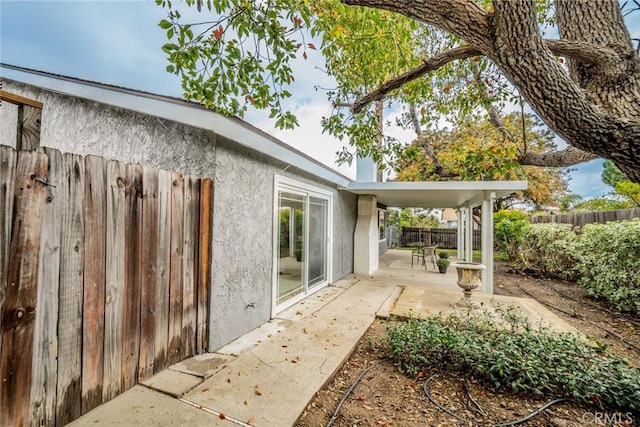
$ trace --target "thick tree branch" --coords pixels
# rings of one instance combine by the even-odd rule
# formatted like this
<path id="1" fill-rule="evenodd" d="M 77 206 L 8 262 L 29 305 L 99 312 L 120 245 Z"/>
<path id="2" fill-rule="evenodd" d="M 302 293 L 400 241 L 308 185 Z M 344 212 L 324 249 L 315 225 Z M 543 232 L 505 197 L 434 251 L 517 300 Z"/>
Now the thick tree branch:
<path id="1" fill-rule="evenodd" d="M 343 4 L 368 7 L 399 13 L 416 20 L 432 25 L 449 32 L 465 40 L 486 54 L 493 48 L 490 40 L 487 13 L 471 0 L 424 0 L 420 1 L 410 0 L 341 0 Z"/>
<path id="2" fill-rule="evenodd" d="M 574 147 L 570 146 L 565 149 L 560 151 L 540 153 L 528 152 L 524 153 L 519 159 L 519 162 L 524 165 L 547 167 L 566 167 L 593 160 L 599 157 L 598 155 L 584 151 Z"/>
<path id="3" fill-rule="evenodd" d="M 352 111 L 356 113 L 360 112 L 368 103 L 381 100 L 390 92 L 402 86 L 407 83 L 416 79 L 431 71 L 437 70 L 444 65 L 455 60 L 461 60 L 482 54 L 479 50 L 470 46 L 464 45 L 436 55 L 426 60 L 421 65 L 386 82 L 377 89 L 359 99 L 353 104 Z"/>
<path id="4" fill-rule="evenodd" d="M 581 61 L 587 63 L 605 65 L 608 63 L 614 63 L 620 60 L 620 57 L 616 51 L 612 49 L 590 43 L 577 41 L 563 40 L 544 40 L 547 47 L 555 54 L 559 56 L 563 56 Z"/>
<path id="5" fill-rule="evenodd" d="M 370 102 L 382 100 L 387 94 L 409 82 L 417 79 L 430 72 L 438 69 L 450 62 L 457 60 L 462 60 L 481 55 L 480 51 L 471 46 L 465 45 L 437 54 L 426 60 L 419 66 L 387 81 L 378 88 L 355 101 L 352 107 L 353 113 L 358 113 Z M 554 54 L 596 64 L 602 64 L 606 62 L 614 62 L 619 60 L 619 56 L 614 50 L 593 45 L 588 43 L 557 40 L 545 40 L 545 44 Z"/>

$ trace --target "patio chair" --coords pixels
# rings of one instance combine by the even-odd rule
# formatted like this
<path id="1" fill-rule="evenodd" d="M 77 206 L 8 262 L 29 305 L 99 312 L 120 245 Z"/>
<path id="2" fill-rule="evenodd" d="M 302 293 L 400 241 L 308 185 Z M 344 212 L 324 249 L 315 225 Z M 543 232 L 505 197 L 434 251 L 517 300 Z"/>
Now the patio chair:
<path id="1" fill-rule="evenodd" d="M 427 264 L 426 262 L 429 258 L 435 270 L 437 268 L 436 266 L 437 256 L 436 252 L 437 248 L 437 245 L 433 245 L 431 246 L 427 246 L 423 248 L 422 249 L 422 259 L 425 269 L 429 269 L 427 268 Z"/>
<path id="2" fill-rule="evenodd" d="M 420 265 L 424 265 L 424 253 L 422 249 L 424 249 L 421 247 L 417 247 L 413 249 L 412 250 L 411 267 L 413 267 L 414 263 L 414 259 L 419 260 L 421 261 Z"/>

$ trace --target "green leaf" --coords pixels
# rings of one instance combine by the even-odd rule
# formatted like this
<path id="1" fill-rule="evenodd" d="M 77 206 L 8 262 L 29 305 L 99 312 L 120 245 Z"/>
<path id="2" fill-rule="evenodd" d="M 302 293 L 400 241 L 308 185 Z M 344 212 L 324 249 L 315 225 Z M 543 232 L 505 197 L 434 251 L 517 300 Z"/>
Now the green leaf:
<path id="1" fill-rule="evenodd" d="M 171 22 L 165 19 L 164 19 L 160 21 L 158 25 L 163 29 L 168 29 L 172 27 L 173 25 Z"/>

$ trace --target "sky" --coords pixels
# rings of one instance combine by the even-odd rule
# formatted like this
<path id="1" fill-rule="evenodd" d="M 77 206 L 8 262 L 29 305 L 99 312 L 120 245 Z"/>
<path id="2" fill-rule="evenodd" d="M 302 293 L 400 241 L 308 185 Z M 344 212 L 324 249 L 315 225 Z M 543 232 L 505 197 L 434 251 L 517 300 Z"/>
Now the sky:
<path id="1" fill-rule="evenodd" d="M 158 22 L 166 16 L 166 10 L 157 6 L 154 0 L 123 1 L 15 1 L 0 0 L 0 62 L 83 79 L 166 95 L 181 97 L 182 92 L 178 78 L 166 72 L 167 58 L 161 47 L 167 41 L 165 31 L 158 27 Z M 315 90 L 316 86 L 331 87 L 332 81 L 320 70 L 322 62 L 319 52 L 309 51 L 309 60 L 296 62 L 296 80 L 291 91 L 295 96 L 288 104 L 298 119 L 301 126 L 294 130 L 277 130 L 265 112 L 250 112 L 245 116 L 245 120 L 351 178 L 355 177 L 355 166 L 335 165 L 335 153 L 345 144 L 322 132 L 320 119 L 332 113 L 324 92 Z M 612 190 L 601 181 L 602 160 L 595 160 L 572 168 L 569 190 L 585 198 L 602 196 Z M 632 22 L 628 24 L 633 37 L 640 38 L 640 13 L 636 13 Z M 412 133 L 397 131 L 393 135 L 400 140 L 410 141 Z M 393 121 L 392 115 L 386 118 Z"/>

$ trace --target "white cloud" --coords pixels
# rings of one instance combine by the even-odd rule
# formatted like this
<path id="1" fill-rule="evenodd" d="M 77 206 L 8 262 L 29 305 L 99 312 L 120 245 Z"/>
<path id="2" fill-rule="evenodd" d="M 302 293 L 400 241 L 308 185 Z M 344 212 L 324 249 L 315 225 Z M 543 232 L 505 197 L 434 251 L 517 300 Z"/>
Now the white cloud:
<path id="1" fill-rule="evenodd" d="M 355 178 L 355 162 L 352 166 L 344 164 L 339 167 L 336 163 L 336 152 L 341 150 L 347 143 L 338 140 L 331 135 L 322 133 L 321 118 L 331 114 L 331 108 L 327 102 L 317 102 L 296 105 L 291 109 L 298 119 L 300 126 L 291 130 L 283 130 L 274 128 L 274 121 L 269 119 L 265 114 L 255 120 L 254 125 L 291 146 L 301 151 L 322 163 L 353 179 Z M 252 113 L 252 117 L 258 114 Z"/>

